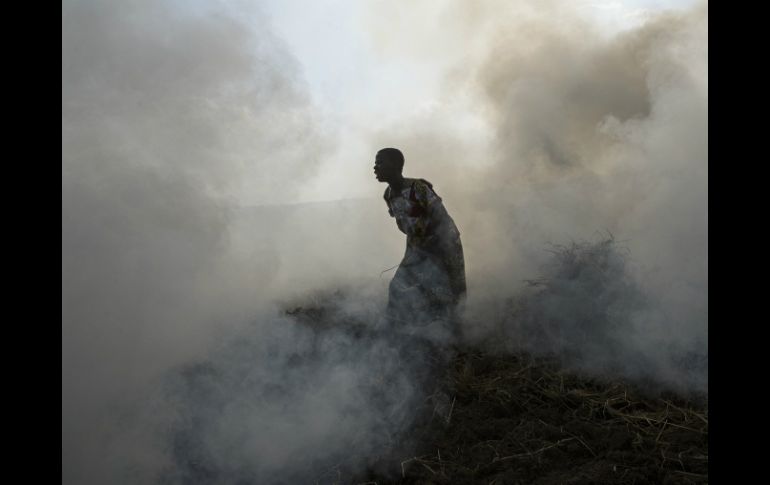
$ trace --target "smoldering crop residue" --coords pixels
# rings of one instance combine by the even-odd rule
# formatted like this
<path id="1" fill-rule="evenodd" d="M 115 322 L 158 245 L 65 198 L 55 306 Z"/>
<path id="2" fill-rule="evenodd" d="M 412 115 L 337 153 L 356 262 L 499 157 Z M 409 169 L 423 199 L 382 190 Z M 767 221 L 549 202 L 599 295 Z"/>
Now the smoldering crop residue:
<path id="1" fill-rule="evenodd" d="M 492 341 L 487 345 L 504 353 L 524 351 L 537 355 L 555 356 L 567 368 L 577 369 L 589 375 L 624 379 L 651 390 L 670 389 L 683 395 L 708 395 L 708 352 L 699 342 L 674 338 L 671 334 L 677 326 L 674 316 L 665 314 L 662 303 L 646 290 L 631 269 L 632 256 L 622 242 L 617 241 L 609 234 L 592 241 L 576 242 L 543 248 L 551 255 L 535 278 L 526 280 L 526 286 L 506 300 L 502 306 L 490 304 L 484 309 L 477 309 L 477 316 L 493 322 Z"/>

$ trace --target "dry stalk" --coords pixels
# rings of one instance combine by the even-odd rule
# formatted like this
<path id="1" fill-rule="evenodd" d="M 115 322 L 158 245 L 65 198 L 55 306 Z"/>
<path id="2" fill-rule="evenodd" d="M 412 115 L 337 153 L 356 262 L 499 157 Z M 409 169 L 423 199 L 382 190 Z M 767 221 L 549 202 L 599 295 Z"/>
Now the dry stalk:
<path id="1" fill-rule="evenodd" d="M 565 438 L 557 442 L 545 447 L 539 449 L 532 452 L 522 453 L 508 456 L 500 458 L 494 461 L 503 461 L 511 459 L 516 458 L 527 456 L 533 456 L 560 445 L 565 442 L 574 440 L 574 438 Z"/>

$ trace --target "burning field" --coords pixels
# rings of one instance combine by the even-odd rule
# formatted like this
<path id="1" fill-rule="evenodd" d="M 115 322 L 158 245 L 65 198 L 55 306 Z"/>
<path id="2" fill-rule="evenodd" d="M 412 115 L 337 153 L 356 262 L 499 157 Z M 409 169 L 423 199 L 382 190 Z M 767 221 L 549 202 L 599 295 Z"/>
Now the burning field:
<path id="1" fill-rule="evenodd" d="M 690 387 L 677 386 L 653 370 L 629 372 L 630 366 L 613 365 L 613 359 L 639 360 L 638 356 L 607 336 L 618 318 L 600 321 L 608 306 L 596 307 L 596 316 L 584 311 L 583 332 L 555 332 L 562 321 L 539 313 L 540 305 L 557 297 L 563 302 L 593 283 L 594 299 L 610 306 L 639 298 L 630 282 L 623 278 L 623 253 L 611 238 L 594 244 L 575 244 L 554 249 L 554 266 L 532 288 L 503 305 L 509 321 L 501 320 L 499 332 L 478 340 L 442 341 L 430 327 L 396 328 L 375 325 L 377 313 L 370 304 L 354 308 L 349 290 L 315 294 L 284 305 L 283 316 L 270 333 L 292 330 L 290 336 L 281 333 L 282 348 L 273 347 L 266 336 L 243 333 L 205 362 L 183 367 L 165 390 L 170 406 L 179 412 L 167 438 L 173 449 L 173 462 L 164 476 L 165 483 L 304 483 L 332 484 L 395 483 L 571 484 L 608 483 L 708 483 L 708 395 L 691 376 L 707 373 L 707 356 L 689 355 L 675 359 Z M 603 356 L 590 355 L 588 341 L 621 349 Z M 558 336 L 559 346 L 546 351 L 546 339 Z M 520 339 L 515 339 L 509 325 L 516 319 Z M 596 370 L 596 361 L 605 364 L 603 373 Z M 470 328 L 481 322 L 467 321 L 463 327 Z"/>
<path id="2" fill-rule="evenodd" d="M 617 381 L 601 381 L 565 371 L 555 361 L 524 354 L 499 356 L 465 348 L 452 362 L 442 381 L 452 402 L 438 407 L 429 396 L 422 412 L 422 423 L 414 428 L 412 437 L 418 442 L 414 456 L 402 456 L 400 477 L 389 477 L 373 474 L 366 480 L 378 483 L 588 484 L 593 483 L 708 483 L 708 404 L 704 400 L 680 397 L 675 394 L 648 395 L 636 387 Z"/>
<path id="3" fill-rule="evenodd" d="M 708 483 L 708 396 L 698 394 L 686 396 L 669 391 L 657 391 L 618 379 L 594 378 L 566 369 L 556 357 L 537 357 L 524 352 L 500 354 L 481 348 L 453 348 L 451 360 L 427 389 L 432 389 L 417 405 L 413 425 L 388 449 L 381 450 L 384 456 L 371 462 L 369 472 L 349 475 L 343 463 L 318 476 L 317 483 L 414 483 L 553 484 L 634 483 L 639 484 Z M 319 309 L 302 309 L 305 317 L 324 313 Z"/>
<path id="4" fill-rule="evenodd" d="M 583 2 L 519 0 L 442 1 L 216 2 L 66 0 L 62 7 L 62 484 L 175 484 L 598 483 L 704 483 L 708 481 L 708 2 Z M 468 295 L 459 325 L 419 318 L 388 324 L 389 283 L 404 254 L 404 240 L 371 170 L 382 147 L 396 147 L 404 153 L 404 177 L 429 180 L 461 234 Z"/>

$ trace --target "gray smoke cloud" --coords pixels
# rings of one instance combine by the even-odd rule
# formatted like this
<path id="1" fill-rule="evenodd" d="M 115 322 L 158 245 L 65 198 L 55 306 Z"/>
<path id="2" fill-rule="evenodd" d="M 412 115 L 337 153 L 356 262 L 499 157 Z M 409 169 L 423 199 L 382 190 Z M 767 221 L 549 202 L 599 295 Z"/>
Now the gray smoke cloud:
<path id="1" fill-rule="evenodd" d="M 605 345 L 585 345 L 580 355 L 583 366 L 598 371 L 620 366 L 623 375 L 642 376 L 684 390 L 707 391 L 707 370 L 702 366 L 694 373 L 678 364 L 685 355 L 707 356 L 708 320 L 708 238 L 707 205 L 708 150 L 707 3 L 699 3 L 687 11 L 656 14 L 637 27 L 610 36 L 579 14 L 579 6 L 563 2 L 481 2 L 451 2 L 434 11 L 439 26 L 429 32 L 437 37 L 421 55 L 442 58 L 447 49 L 458 48 L 458 32 L 467 34 L 468 44 L 448 70 L 443 104 L 417 121 L 384 128 L 373 135 L 376 144 L 403 146 L 411 173 L 432 181 L 461 229 L 467 256 L 471 308 L 465 331 L 472 338 L 484 339 L 499 331 L 530 351 L 563 353 L 563 345 L 532 338 L 528 331 L 551 324 L 569 331 L 609 287 L 595 287 L 589 271 L 565 281 L 549 246 L 585 241 L 598 244 L 611 233 L 622 242 L 614 250 L 628 252 L 605 277 L 634 279 L 632 292 L 599 311 L 619 314 L 619 330 Z M 540 277 L 559 282 L 568 290 L 558 298 L 539 298 L 529 309 L 529 327 L 511 317 L 510 297 L 528 293 L 526 280 Z M 495 136 L 480 143 L 457 127 L 446 129 L 464 98 L 469 98 L 468 108 Z M 426 32 L 416 28 L 401 33 L 396 41 L 384 36 L 379 40 L 386 51 L 395 43 L 416 43 Z M 377 19 L 385 24 L 399 12 L 386 6 L 377 9 Z M 636 291 L 645 297 L 646 304 L 638 306 Z"/>
<path id="2" fill-rule="evenodd" d="M 403 340 L 409 336 L 375 331 L 370 323 L 378 317 L 369 311 L 355 311 L 366 295 L 358 293 L 350 300 L 324 294 L 325 315 L 313 317 L 309 325 L 300 317 L 263 315 L 228 338 L 201 363 L 188 366 L 167 382 L 163 392 L 162 409 L 174 409 L 173 415 L 133 420 L 146 426 L 143 442 L 168 441 L 168 462 L 158 469 L 161 482 L 177 483 L 331 483 L 356 472 L 384 457 L 388 458 L 396 442 L 402 452 L 409 448 L 400 438 L 412 422 L 426 394 L 418 385 L 429 385 L 421 371 L 429 366 L 420 347 L 406 353 Z M 328 329 L 316 327 L 332 324 Z M 151 426 L 161 422 L 164 427 Z"/>
<path id="3" fill-rule="evenodd" d="M 269 283 L 278 270 L 265 247 L 260 256 L 243 261 L 229 251 L 233 209 L 246 194 L 263 202 L 292 200 L 297 192 L 297 182 L 315 173 L 318 158 L 329 147 L 298 77 L 296 64 L 280 41 L 271 35 L 259 11 L 233 13 L 226 4 L 182 8 L 175 2 L 72 2 L 63 3 L 62 18 L 62 427 L 63 479 L 64 483 L 114 483 L 114 467 L 105 454 L 107 437 L 115 431 L 116 411 L 134 402 L 162 372 L 204 351 L 213 332 L 251 315 L 269 296 Z M 141 442 L 132 450 L 121 449 L 115 453 L 141 452 Z"/>
<path id="4" fill-rule="evenodd" d="M 307 94 L 295 61 L 260 11 L 229 3 L 182 7 L 175 2 L 72 2 L 62 4 L 62 417 L 63 483 L 215 483 L 323 480 L 318 474 L 357 449 L 347 461 L 359 467 L 391 445 L 412 420 L 414 400 L 423 392 L 413 374 L 422 366 L 395 358 L 405 339 L 377 337 L 376 326 L 390 276 L 378 274 L 399 261 L 404 245 L 380 199 L 382 186 L 372 184 L 373 198 L 333 204 L 291 204 L 341 141 L 332 138 Z M 512 343 L 537 351 L 563 351 L 553 340 L 534 338 L 536 327 L 572 329 L 588 298 L 603 293 L 621 324 L 617 333 L 597 331 L 615 350 L 611 355 L 598 345 L 577 349 L 579 365 L 598 373 L 633 355 L 618 371 L 688 389 L 707 390 L 707 375 L 678 367 L 676 356 L 686 351 L 707 356 L 707 6 L 660 15 L 627 32 L 607 37 L 563 2 L 491 2 L 446 3 L 441 35 L 422 55 L 444 58 L 446 103 L 392 127 L 377 127 L 370 137 L 373 155 L 382 146 L 398 146 L 407 154 L 407 174 L 431 179 L 463 234 L 469 280 L 468 340 L 478 342 L 500 332 Z M 610 285 L 591 286 L 596 278 L 565 279 L 546 244 L 594 238 L 609 230 L 631 251 L 628 258 L 609 257 Z M 283 302 L 305 298 L 309 288 L 357 287 L 333 306 L 340 328 L 317 332 L 280 313 Z M 461 110 L 474 113 L 485 129 L 483 138 L 450 121 Z M 548 291 L 530 294 L 521 280 L 542 276 L 552 281 Z M 358 337 L 344 322 L 369 322 L 374 336 Z M 380 4 L 372 7 L 380 25 L 390 25 Z M 414 32 L 400 32 L 398 42 L 408 45 Z"/>

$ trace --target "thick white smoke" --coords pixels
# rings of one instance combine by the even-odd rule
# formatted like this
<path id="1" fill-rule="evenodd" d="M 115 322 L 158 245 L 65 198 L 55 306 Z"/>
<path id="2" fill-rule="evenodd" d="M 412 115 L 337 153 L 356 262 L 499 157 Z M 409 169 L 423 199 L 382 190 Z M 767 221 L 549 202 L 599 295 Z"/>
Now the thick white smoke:
<path id="1" fill-rule="evenodd" d="M 104 452 L 106 438 L 114 429 L 113 409 L 133 400 L 161 372 L 203 350 L 215 326 L 241 320 L 268 299 L 266 290 L 277 270 L 267 253 L 244 262 L 233 257 L 229 247 L 229 221 L 243 191 L 254 191 L 265 201 L 293 199 L 298 181 L 313 174 L 319 156 L 328 148 L 296 73 L 297 67 L 278 39 L 271 35 L 258 11 L 236 18 L 223 6 L 184 8 L 177 2 L 139 1 L 123 2 L 64 2 L 62 16 L 62 437 L 64 483 L 114 483 Z"/>
<path id="2" fill-rule="evenodd" d="M 706 357 L 708 330 L 707 217 L 708 135 L 708 10 L 704 2 L 685 12 L 664 12 L 648 18 L 640 26 L 609 36 L 581 14 L 579 7 L 566 2 L 502 2 L 493 0 L 477 2 L 420 3 L 437 21 L 411 26 L 394 36 L 380 30 L 379 45 L 389 55 L 404 51 L 404 45 L 421 44 L 410 54 L 429 63 L 432 57 L 449 64 L 442 101 L 431 111 L 377 131 L 374 143 L 401 146 L 407 155 L 407 172 L 432 181 L 461 229 L 466 250 L 471 304 L 467 333 L 483 339 L 498 322 L 509 320 L 507 300 L 525 286 L 524 280 L 553 275 L 548 244 L 569 244 L 571 240 L 600 242 L 609 232 L 623 242 L 618 247 L 631 253 L 616 276 L 634 278 L 649 303 L 643 308 L 625 307 L 624 327 L 612 345 L 585 350 L 583 363 L 594 369 L 604 369 L 610 360 L 629 359 L 624 372 L 648 377 L 684 389 L 707 390 L 705 367 L 696 376 L 667 363 L 681 360 L 683 352 Z M 566 324 L 600 296 L 590 280 L 571 280 L 572 295 L 585 297 L 548 310 L 564 315 L 556 320 Z M 380 4 L 373 21 L 388 26 L 403 17 L 403 10 Z M 488 142 L 466 126 L 469 116 L 495 134 Z M 529 338 L 508 327 L 507 332 L 514 341 Z M 543 344 L 534 350 L 551 351 L 559 347 Z M 658 366 L 631 356 L 646 355 Z"/>

